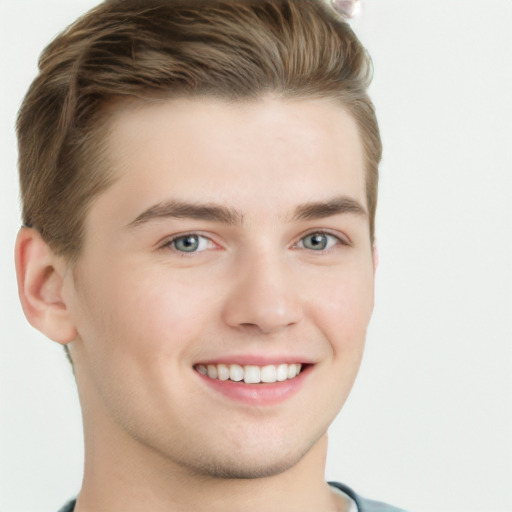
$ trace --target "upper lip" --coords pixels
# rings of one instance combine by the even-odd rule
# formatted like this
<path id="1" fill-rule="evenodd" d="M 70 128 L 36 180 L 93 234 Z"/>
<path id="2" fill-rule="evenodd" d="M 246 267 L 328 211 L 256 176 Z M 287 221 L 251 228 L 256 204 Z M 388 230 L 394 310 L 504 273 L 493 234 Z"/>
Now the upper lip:
<path id="1" fill-rule="evenodd" d="M 220 356 L 213 358 L 197 361 L 196 365 L 199 364 L 207 365 L 228 364 L 238 364 L 243 366 L 248 365 L 260 366 L 297 363 L 306 364 L 315 364 L 312 358 L 301 355 L 293 355 L 289 354 L 277 355 L 257 355 L 241 354 L 239 355 L 232 355 Z"/>

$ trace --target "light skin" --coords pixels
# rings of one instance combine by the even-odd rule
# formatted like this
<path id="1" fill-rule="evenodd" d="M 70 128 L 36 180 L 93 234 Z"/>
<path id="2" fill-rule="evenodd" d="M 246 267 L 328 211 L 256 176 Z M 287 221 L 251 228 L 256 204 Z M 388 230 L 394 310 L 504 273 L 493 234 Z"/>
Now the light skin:
<path id="1" fill-rule="evenodd" d="M 253 511 L 346 510 L 347 502 L 324 483 L 327 429 L 348 396 L 361 362 L 367 326 L 372 312 L 376 254 L 371 245 L 366 207 L 363 155 L 357 127 L 351 117 L 334 101 L 323 99 L 288 100 L 270 97 L 253 102 L 229 104 L 215 99 L 179 99 L 120 107 L 113 115 L 108 149 L 115 182 L 94 201 L 85 221 L 85 236 L 80 256 L 73 268 L 53 253 L 34 230 L 23 228 L 18 237 L 16 253 L 20 297 L 28 320 L 50 338 L 70 347 L 83 411 L 85 443 L 85 471 L 76 511 L 218 511 L 222 510 Z M 199 366 L 222 362 L 260 365 L 301 362 L 304 371 L 295 379 L 277 384 L 225 384 L 200 374 Z"/>

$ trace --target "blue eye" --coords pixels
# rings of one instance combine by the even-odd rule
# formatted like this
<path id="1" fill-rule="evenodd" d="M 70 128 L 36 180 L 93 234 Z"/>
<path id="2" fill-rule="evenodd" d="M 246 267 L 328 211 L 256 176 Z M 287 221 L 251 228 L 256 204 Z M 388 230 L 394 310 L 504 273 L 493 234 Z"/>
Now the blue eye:
<path id="1" fill-rule="evenodd" d="M 193 234 L 186 234 L 188 235 L 179 236 L 174 239 L 168 244 L 176 250 L 180 252 L 191 253 L 203 251 L 207 249 L 210 241 L 205 237 L 199 235 Z"/>
<path id="2" fill-rule="evenodd" d="M 317 233 L 312 233 L 302 238 L 299 245 L 304 248 L 315 251 L 321 251 L 332 248 L 334 246 L 340 243 L 340 239 L 332 235 L 325 233 L 319 232 L 315 232 Z"/>

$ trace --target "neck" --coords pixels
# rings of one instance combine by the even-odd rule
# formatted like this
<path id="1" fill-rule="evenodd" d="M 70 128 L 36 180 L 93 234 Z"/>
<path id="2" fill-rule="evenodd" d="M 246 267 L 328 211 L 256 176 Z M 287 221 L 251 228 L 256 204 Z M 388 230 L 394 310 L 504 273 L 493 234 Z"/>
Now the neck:
<path id="1" fill-rule="evenodd" d="M 99 428 L 96 421 L 94 429 L 85 424 L 85 469 L 82 489 L 77 501 L 76 512 L 132 512 L 145 510 L 173 512 L 177 511 L 220 512 L 227 509 L 248 512 L 260 512 L 264 510 L 278 510 L 282 512 L 319 510 L 326 511 L 344 510 L 343 499 L 332 492 L 324 480 L 324 472 L 327 447 L 327 434 L 323 435 L 302 458 L 297 464 L 283 472 L 269 477 L 250 479 L 225 479 L 208 477 L 173 463 L 118 429 Z"/>

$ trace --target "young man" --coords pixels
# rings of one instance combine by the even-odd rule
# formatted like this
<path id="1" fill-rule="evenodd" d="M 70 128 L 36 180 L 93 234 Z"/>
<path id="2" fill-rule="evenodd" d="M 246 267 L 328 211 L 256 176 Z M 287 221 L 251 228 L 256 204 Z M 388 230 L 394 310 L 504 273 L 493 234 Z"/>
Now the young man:
<path id="1" fill-rule="evenodd" d="M 81 493 L 62 510 L 79 512 L 182 511 L 371 511 L 396 509 L 361 498 L 344 485 L 323 481 L 328 428 L 348 396 L 362 358 L 366 329 L 372 312 L 376 251 L 373 243 L 380 141 L 373 106 L 366 93 L 370 70 L 369 57 L 347 24 L 319 0 L 116 0 L 103 3 L 76 22 L 49 45 L 40 59 L 40 71 L 26 97 L 18 119 L 19 157 L 24 223 L 17 240 L 16 259 L 21 301 L 29 322 L 68 350 L 77 381 L 84 422 L 85 464 Z"/>

